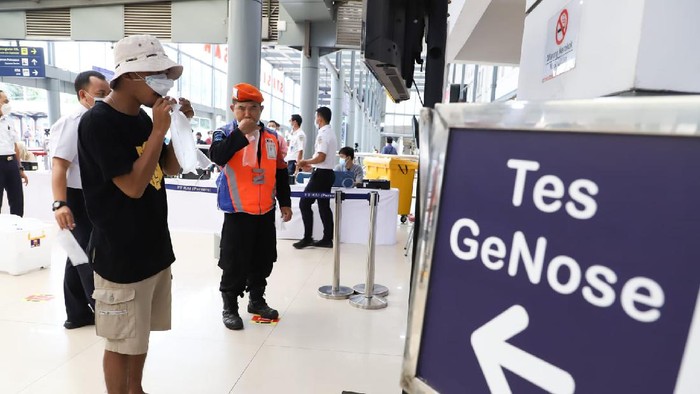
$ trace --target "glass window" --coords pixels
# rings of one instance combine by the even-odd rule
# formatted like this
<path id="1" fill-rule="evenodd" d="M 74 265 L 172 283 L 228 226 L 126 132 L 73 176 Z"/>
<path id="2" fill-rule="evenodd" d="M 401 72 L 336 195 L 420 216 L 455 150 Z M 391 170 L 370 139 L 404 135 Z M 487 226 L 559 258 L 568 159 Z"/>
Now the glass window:
<path id="1" fill-rule="evenodd" d="M 191 75 L 192 75 L 191 62 L 189 56 L 182 56 L 181 63 L 183 67 L 183 73 L 179 81 L 179 88 L 181 96 L 186 98 L 193 102 L 199 102 L 195 100 L 192 94 L 191 87 L 193 83 Z"/>
<path id="2" fill-rule="evenodd" d="M 207 65 L 202 64 L 201 67 L 201 87 L 202 95 L 200 103 L 207 106 L 212 106 L 212 71 L 212 67 Z"/>

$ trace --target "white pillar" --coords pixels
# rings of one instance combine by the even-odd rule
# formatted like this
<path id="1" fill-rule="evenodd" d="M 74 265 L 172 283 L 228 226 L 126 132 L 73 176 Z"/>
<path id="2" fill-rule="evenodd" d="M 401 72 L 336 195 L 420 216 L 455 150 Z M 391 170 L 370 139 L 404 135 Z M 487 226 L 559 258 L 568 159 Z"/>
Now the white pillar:
<path id="1" fill-rule="evenodd" d="M 260 74 L 262 27 L 262 5 L 260 0 L 229 0 L 228 40 L 227 44 L 229 57 L 227 80 L 227 90 L 230 96 L 232 87 L 239 83 L 248 83 L 256 87 L 260 87 Z M 232 111 L 227 111 L 227 122 L 233 119 Z M 237 61 L 237 59 L 245 59 L 245 61 Z"/>
<path id="2" fill-rule="evenodd" d="M 301 97 L 300 110 L 303 124 L 302 127 L 306 134 L 306 141 L 304 149 L 304 157 L 311 158 L 314 152 L 314 148 L 317 131 L 315 124 L 315 112 L 318 107 L 318 102 L 319 64 L 319 47 L 310 47 L 310 56 L 308 59 L 302 52 L 301 69 Z"/>

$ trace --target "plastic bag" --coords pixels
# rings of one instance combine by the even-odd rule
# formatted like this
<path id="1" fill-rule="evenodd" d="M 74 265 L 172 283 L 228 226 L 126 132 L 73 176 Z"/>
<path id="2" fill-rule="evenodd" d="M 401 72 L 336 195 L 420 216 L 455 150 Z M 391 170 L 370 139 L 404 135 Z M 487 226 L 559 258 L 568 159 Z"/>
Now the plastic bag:
<path id="1" fill-rule="evenodd" d="M 65 250 L 70 261 L 73 266 L 77 266 L 79 265 L 88 263 L 88 257 L 73 235 L 69 230 L 63 229 L 64 230 L 59 230 L 56 236 L 56 239 L 61 248 Z"/>
<path id="2" fill-rule="evenodd" d="M 180 110 L 180 104 L 173 104 L 171 116 L 171 142 L 174 148 L 175 154 L 182 169 L 182 173 L 196 173 L 196 168 L 207 168 L 212 164 L 207 157 L 198 149 L 192 136 L 192 131 L 190 123 L 186 117 Z"/>

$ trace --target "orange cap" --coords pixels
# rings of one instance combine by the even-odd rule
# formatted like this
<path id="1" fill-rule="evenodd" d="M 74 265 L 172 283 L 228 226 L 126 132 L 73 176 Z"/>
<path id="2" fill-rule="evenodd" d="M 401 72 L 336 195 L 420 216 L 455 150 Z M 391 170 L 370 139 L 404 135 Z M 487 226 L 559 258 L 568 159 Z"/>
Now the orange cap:
<path id="1" fill-rule="evenodd" d="M 264 100 L 262 94 L 255 86 L 245 83 L 239 83 L 233 87 L 232 92 L 232 100 L 240 102 L 253 101 L 253 102 L 262 103 Z"/>

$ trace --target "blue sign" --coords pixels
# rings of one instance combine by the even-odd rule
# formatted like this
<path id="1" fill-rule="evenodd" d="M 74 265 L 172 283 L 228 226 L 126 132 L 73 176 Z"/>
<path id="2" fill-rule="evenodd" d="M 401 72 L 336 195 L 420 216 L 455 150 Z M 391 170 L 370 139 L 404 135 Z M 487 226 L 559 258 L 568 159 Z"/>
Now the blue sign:
<path id="1" fill-rule="evenodd" d="M 111 81 L 115 74 L 114 71 L 103 68 L 96 66 L 92 66 L 92 70 L 95 71 L 102 73 L 106 78 L 107 81 Z"/>
<path id="2" fill-rule="evenodd" d="M 45 64 L 43 48 L 35 47 L 12 47 L 0 46 L 0 76 L 23 77 L 45 77 Z"/>
<path id="3" fill-rule="evenodd" d="M 447 147 L 429 286 L 416 376 L 440 393 L 699 393 L 700 385 L 700 138 L 630 135 L 452 129 Z"/>

